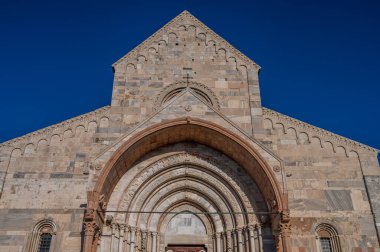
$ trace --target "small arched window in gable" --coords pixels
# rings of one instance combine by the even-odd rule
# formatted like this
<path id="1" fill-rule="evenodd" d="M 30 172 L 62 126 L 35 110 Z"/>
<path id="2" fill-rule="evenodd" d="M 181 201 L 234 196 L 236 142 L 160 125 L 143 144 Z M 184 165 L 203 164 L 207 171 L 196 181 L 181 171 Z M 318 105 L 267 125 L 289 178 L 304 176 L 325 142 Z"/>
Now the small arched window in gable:
<path id="1" fill-rule="evenodd" d="M 320 252 L 341 252 L 341 248 L 340 246 L 338 234 L 335 228 L 328 224 L 324 223 L 317 225 L 316 231 L 318 246 L 320 250 Z"/>

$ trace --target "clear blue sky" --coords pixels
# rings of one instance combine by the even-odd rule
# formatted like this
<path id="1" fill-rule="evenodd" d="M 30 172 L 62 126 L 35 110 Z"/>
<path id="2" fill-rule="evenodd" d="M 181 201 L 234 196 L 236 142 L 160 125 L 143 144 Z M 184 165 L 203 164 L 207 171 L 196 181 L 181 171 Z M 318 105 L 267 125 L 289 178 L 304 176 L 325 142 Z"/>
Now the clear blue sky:
<path id="1" fill-rule="evenodd" d="M 111 64 L 185 9 L 189 11 L 262 67 L 260 78 L 263 105 L 288 115 L 374 147 L 380 148 L 380 120 L 379 116 L 380 66 L 380 1 L 329 1 L 325 0 L 233 1 L 178 0 L 172 1 L 54 1 L 0 0 L 0 113 L 1 117 L 0 132 L 0 142 L 8 140 L 95 109 L 110 104 L 113 76 Z"/>

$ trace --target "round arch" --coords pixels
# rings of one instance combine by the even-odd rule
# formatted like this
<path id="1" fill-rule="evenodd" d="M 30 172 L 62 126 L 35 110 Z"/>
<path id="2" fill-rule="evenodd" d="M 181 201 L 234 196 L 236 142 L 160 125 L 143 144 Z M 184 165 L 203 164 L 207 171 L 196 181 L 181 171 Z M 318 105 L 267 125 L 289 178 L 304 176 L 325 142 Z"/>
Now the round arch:
<path id="1" fill-rule="evenodd" d="M 88 207 L 85 217 L 85 230 L 87 226 L 96 227 L 101 227 L 104 222 L 104 208 L 116 184 L 134 163 L 148 153 L 160 147 L 186 141 L 193 141 L 208 146 L 221 152 L 235 161 L 246 170 L 247 174 L 255 181 L 266 201 L 271 204 L 272 216 L 272 223 L 280 230 L 284 226 L 280 223 L 287 223 L 289 220 L 287 201 L 287 194 L 283 192 L 271 168 L 267 162 L 250 143 L 230 130 L 211 122 L 195 118 L 185 117 L 158 123 L 137 133 L 123 143 L 107 162 L 98 178 L 93 191 L 88 191 Z M 85 235 L 84 252 L 90 251 L 93 246 L 94 238 L 94 228 L 89 228 L 89 232 L 85 231 Z M 279 251 L 287 251 L 286 238 L 282 236 L 281 243 Z"/>

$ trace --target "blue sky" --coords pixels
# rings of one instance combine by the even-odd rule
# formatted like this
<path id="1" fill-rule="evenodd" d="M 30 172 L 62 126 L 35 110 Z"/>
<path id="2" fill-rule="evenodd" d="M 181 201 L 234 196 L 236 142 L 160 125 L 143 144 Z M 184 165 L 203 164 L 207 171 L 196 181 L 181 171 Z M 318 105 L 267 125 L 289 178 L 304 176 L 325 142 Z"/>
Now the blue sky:
<path id="1" fill-rule="evenodd" d="M 333 132 L 380 149 L 379 107 L 380 73 L 380 1 L 333 1 L 289 0 L 267 1 L 184 1 L 52 1 L 0 0 L 0 112 L 1 116 L 0 142 L 11 139 L 95 109 L 110 104 L 113 76 L 111 64 L 140 43 L 162 26 L 184 10 L 188 10 L 208 26 L 261 66 L 260 81 L 263 106 L 267 107 Z"/>

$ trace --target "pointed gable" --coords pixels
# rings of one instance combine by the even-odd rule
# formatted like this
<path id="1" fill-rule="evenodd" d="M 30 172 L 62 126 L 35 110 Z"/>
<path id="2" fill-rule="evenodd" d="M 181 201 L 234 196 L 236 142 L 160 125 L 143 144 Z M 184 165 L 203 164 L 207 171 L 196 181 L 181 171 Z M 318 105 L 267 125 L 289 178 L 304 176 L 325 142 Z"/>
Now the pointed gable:
<path id="1" fill-rule="evenodd" d="M 195 82 L 197 86 L 191 87 L 197 92 L 210 91 L 208 96 L 214 104 L 217 99 L 221 103 L 215 104 L 218 110 L 230 118 L 248 132 L 252 132 L 252 121 L 257 127 L 261 127 L 261 117 L 262 117 L 258 78 L 259 66 L 232 46 L 188 12 L 184 11 L 138 46 L 119 60 L 113 66 L 115 74 L 111 108 L 119 113 L 120 120 L 131 124 L 135 124 L 146 118 L 157 110 L 157 99 L 168 96 L 168 88 L 184 82 L 190 83 Z"/>
<path id="2" fill-rule="evenodd" d="M 141 59 L 147 60 L 146 56 L 150 50 L 157 51 L 159 46 L 170 44 L 170 40 L 181 41 L 185 41 L 184 34 L 186 32 L 190 32 L 194 33 L 194 37 L 205 44 L 207 46 L 213 46 L 215 50 L 215 53 L 222 53 L 225 57 L 226 61 L 234 60 L 237 66 L 243 65 L 246 66 L 253 66 L 260 70 L 260 66 L 243 54 L 195 17 L 187 11 L 183 11 L 179 15 L 169 22 L 156 32 L 135 48 L 117 61 L 113 65 L 114 68 L 123 62 L 132 64 L 134 66 Z"/>

